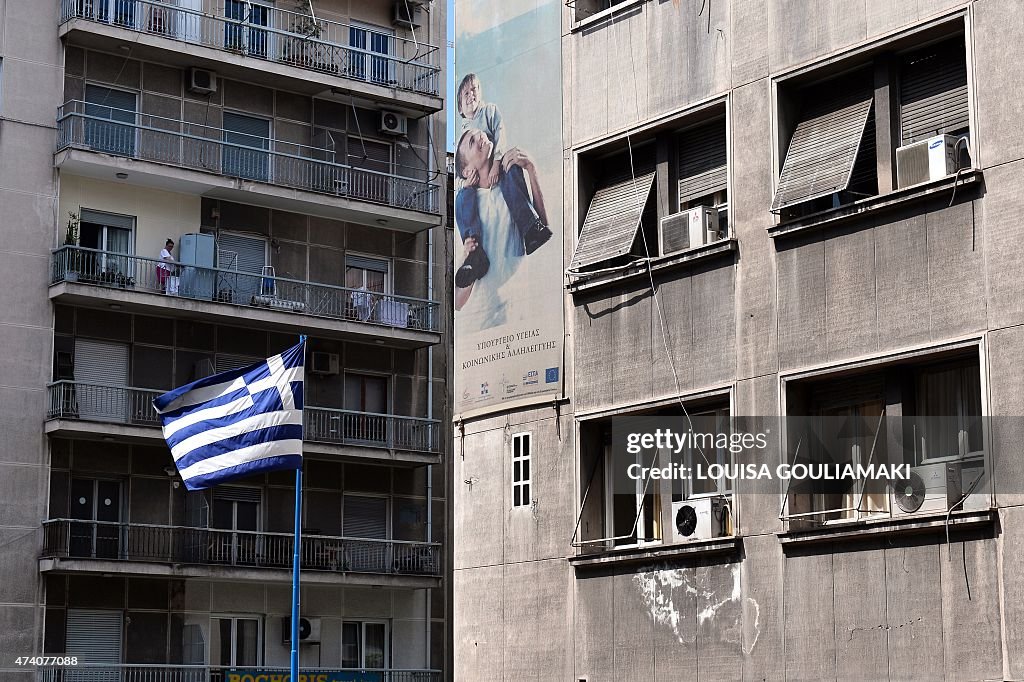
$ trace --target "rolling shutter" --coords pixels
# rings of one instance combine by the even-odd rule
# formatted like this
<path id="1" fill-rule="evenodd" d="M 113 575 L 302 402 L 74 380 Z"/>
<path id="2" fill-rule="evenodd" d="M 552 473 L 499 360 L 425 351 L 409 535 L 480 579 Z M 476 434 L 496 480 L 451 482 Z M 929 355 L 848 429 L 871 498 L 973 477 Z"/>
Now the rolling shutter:
<path id="1" fill-rule="evenodd" d="M 128 420 L 129 404 L 127 393 L 121 388 L 129 386 L 129 350 L 127 345 L 76 338 L 75 345 L 74 376 L 76 381 L 86 385 L 77 386 L 76 395 L 79 417 L 86 420 L 113 421 L 124 421 Z"/>
<path id="2" fill-rule="evenodd" d="M 343 536 L 353 538 L 387 539 L 387 498 L 352 496 L 345 495 L 344 500 Z"/>
<path id="3" fill-rule="evenodd" d="M 128 123 L 135 123 L 136 97 L 135 93 L 118 90 L 90 84 L 85 89 L 86 113 L 91 116 L 95 116 Z"/>
<path id="4" fill-rule="evenodd" d="M 262 274 L 262 270 L 266 263 L 266 241 L 260 238 L 251 237 L 232 233 L 222 232 L 219 237 L 217 244 L 218 250 L 218 267 L 225 269 L 254 274 Z"/>
<path id="5" fill-rule="evenodd" d="M 596 264 L 609 259 L 628 254 L 631 250 L 641 221 L 642 214 L 654 184 L 655 172 L 634 178 L 630 178 L 597 190 L 589 206 L 570 267 L 574 269 Z"/>
<path id="6" fill-rule="evenodd" d="M 220 500 L 242 502 L 247 502 L 259 504 L 262 498 L 262 489 L 258 487 L 250 487 L 240 486 L 222 485 L 214 488 L 214 500 Z"/>
<path id="7" fill-rule="evenodd" d="M 711 123 L 699 126 L 683 132 L 678 136 L 678 199 L 680 208 L 684 206 L 690 201 L 726 189 L 727 185 L 727 165 L 725 119 L 720 119 Z"/>
<path id="8" fill-rule="evenodd" d="M 67 613 L 65 656 L 77 656 L 80 663 L 106 664 L 120 665 L 122 656 L 122 627 L 123 617 L 121 611 L 105 610 L 91 610 L 69 609 Z M 90 679 L 108 679 L 104 676 L 87 678 Z"/>
<path id="9" fill-rule="evenodd" d="M 239 369 L 262 362 L 266 359 L 247 356 L 227 354 L 217 354 L 216 358 L 215 367 L 216 373 L 220 373 L 232 370 Z"/>
<path id="10" fill-rule="evenodd" d="M 873 92 L 869 83 L 845 78 L 824 88 L 814 88 L 800 93 L 801 99 L 810 103 L 794 130 L 780 175 L 778 187 L 772 206 L 772 212 L 844 190 L 849 186 L 853 171 L 873 106 Z"/>
<path id="11" fill-rule="evenodd" d="M 224 136 L 224 141 L 235 144 L 260 149 L 268 149 L 270 124 L 268 120 L 229 112 L 225 112 L 223 116 Z"/>
<path id="12" fill-rule="evenodd" d="M 962 36 L 905 56 L 902 65 L 900 83 L 900 108 L 901 144 L 905 145 L 934 135 L 967 129 L 969 124 L 966 57 Z"/>

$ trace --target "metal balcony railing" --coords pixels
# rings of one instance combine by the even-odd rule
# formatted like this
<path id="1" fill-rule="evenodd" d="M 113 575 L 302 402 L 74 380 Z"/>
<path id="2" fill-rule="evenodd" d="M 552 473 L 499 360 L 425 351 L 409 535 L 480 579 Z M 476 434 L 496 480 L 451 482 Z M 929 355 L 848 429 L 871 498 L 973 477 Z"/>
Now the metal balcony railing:
<path id="1" fill-rule="evenodd" d="M 76 665 L 60 666 L 43 665 L 36 668 L 36 682 L 237 682 L 254 679 L 285 679 L 290 671 L 286 668 L 249 667 L 241 666 L 231 668 L 191 665 L 123 665 L 80 663 Z M 308 680 L 318 679 L 318 675 L 325 674 L 324 679 L 340 679 L 352 682 L 441 682 L 442 674 L 440 670 L 412 669 L 333 668 L 314 668 L 302 666 L 300 672 Z M 268 675 L 263 678 L 255 675 Z"/>
<path id="2" fill-rule="evenodd" d="M 336 152 L 333 148 L 313 147 L 215 127 L 72 99 L 57 109 L 57 151 L 74 148 L 165 164 L 223 176 L 242 178 L 265 183 L 437 215 L 440 211 L 440 186 L 425 179 L 390 173 L 335 162 Z M 402 168 L 412 174 L 427 176 L 424 169 Z"/>
<path id="3" fill-rule="evenodd" d="M 65 245 L 54 251 L 51 284 L 69 282 L 164 294 L 237 306 L 257 307 L 328 319 L 349 321 L 369 325 L 438 332 L 440 320 L 437 303 L 423 299 L 255 274 L 226 269 L 167 263 L 154 259 Z"/>
<path id="4" fill-rule="evenodd" d="M 432 453 L 440 453 L 440 424 L 438 420 L 316 407 L 304 406 L 304 441 L 331 444 L 363 446 Z M 48 385 L 48 402 L 47 419 L 65 419 L 159 427 L 160 422 L 151 401 L 163 391 L 62 380 Z"/>
<path id="5" fill-rule="evenodd" d="M 292 534 L 65 519 L 54 519 L 43 522 L 44 541 L 40 559 L 95 559 L 160 563 L 215 565 L 260 568 L 291 568 L 293 559 L 294 538 Z M 302 535 L 299 560 L 303 570 L 370 573 L 396 575 L 440 575 L 440 543 L 434 543 L 312 535 Z"/>
<path id="6" fill-rule="evenodd" d="M 155 0 L 61 0 L 61 23 L 78 18 L 224 51 L 396 89 L 435 96 L 439 94 L 441 53 L 437 46 L 379 31 L 366 26 L 350 25 L 264 5 L 250 5 L 243 1 L 218 3 L 217 14 L 212 14 Z"/>

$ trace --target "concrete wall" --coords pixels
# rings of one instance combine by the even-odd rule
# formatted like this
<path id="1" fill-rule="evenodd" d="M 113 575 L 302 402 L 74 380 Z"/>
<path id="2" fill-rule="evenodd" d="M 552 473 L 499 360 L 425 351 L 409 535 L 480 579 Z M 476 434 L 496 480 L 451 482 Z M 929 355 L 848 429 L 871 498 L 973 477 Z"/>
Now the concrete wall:
<path id="1" fill-rule="evenodd" d="M 1014 94 L 1022 84 L 1014 65 L 1024 54 L 1017 32 L 1019 8 L 1012 3 L 929 1 L 897 4 L 860 0 L 796 3 L 777 0 L 711 2 L 630 2 L 621 17 L 574 31 L 572 10 L 563 11 L 563 135 L 566 196 L 576 196 L 575 154 L 649 124 L 686 121 L 685 112 L 715 98 L 728 98 L 730 221 L 739 252 L 654 275 L 668 334 L 665 339 L 651 291 L 642 278 L 566 297 L 567 358 L 573 394 L 559 412 L 566 427 L 556 434 L 553 408 L 526 410 L 467 422 L 455 439 L 455 651 L 457 680 L 784 679 L 998 679 L 1024 676 L 1022 588 L 1013 568 L 1022 551 L 1018 527 L 1021 475 L 1014 446 L 999 435 L 992 444 L 999 521 L 979 530 L 953 533 L 947 547 L 942 533 L 782 549 L 779 496 L 738 484 L 735 503 L 742 546 L 734 553 L 574 570 L 566 560 L 586 476 L 575 439 L 581 421 L 592 414 L 710 390 L 728 389 L 738 415 L 779 414 L 782 377 L 787 373 L 972 338 L 982 344 L 988 414 L 1020 416 L 1021 289 L 1019 184 L 1024 178 L 1024 149 L 1011 123 L 1023 113 Z M 773 90 L 777 79 L 942 19 L 963 23 L 966 14 L 974 160 L 985 176 L 982 188 L 907 206 L 813 233 L 773 240 L 766 231 L 778 221 L 769 211 L 778 169 Z M 534 433 L 535 507 L 513 510 L 509 501 L 511 457 L 506 436 L 521 429 Z M 567 201 L 564 224 L 577 224 L 586 207 Z M 529 591 L 516 591 L 523 575 L 531 575 Z M 566 254 L 572 254 L 575 238 L 566 234 Z M 769 463 L 782 461 L 777 448 L 770 449 Z"/>

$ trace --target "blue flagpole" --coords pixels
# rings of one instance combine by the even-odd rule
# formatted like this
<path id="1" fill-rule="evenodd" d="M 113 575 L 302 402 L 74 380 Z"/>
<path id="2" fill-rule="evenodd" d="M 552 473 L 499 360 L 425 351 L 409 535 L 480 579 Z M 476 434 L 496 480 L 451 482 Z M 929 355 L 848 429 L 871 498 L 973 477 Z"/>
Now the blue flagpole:
<path id="1" fill-rule="evenodd" d="M 294 540 L 292 592 L 291 633 L 290 682 L 299 682 L 299 625 L 300 603 L 300 561 L 302 493 L 302 464 L 296 471 L 295 509 L 294 514 Z M 305 342 L 307 335 L 300 335 L 300 343 Z"/>

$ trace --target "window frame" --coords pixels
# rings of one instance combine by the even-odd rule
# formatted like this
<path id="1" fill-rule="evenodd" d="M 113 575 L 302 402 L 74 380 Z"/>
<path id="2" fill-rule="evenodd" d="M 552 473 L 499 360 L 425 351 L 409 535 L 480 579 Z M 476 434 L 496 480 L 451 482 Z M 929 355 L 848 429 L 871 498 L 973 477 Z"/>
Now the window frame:
<path id="1" fill-rule="evenodd" d="M 353 669 L 344 665 L 345 629 L 346 625 L 358 625 L 359 638 L 358 645 L 359 649 L 358 654 L 359 664 L 354 669 L 376 670 L 386 670 L 390 668 L 391 658 L 391 622 L 387 619 L 364 619 L 358 620 L 342 619 L 341 630 L 339 635 L 341 656 L 340 661 L 342 670 Z M 366 667 L 366 635 L 367 625 L 383 625 L 384 633 L 383 668 Z"/>
<path id="2" fill-rule="evenodd" d="M 532 475 L 534 471 L 532 460 L 532 435 L 529 431 L 511 434 L 511 497 L 513 509 L 524 508 L 532 508 L 534 499 Z M 525 468 L 526 476 L 522 475 Z"/>
<path id="3" fill-rule="evenodd" d="M 258 667 L 263 664 L 265 643 L 264 638 L 264 616 L 260 614 L 226 613 L 215 613 L 210 615 L 211 625 L 211 641 L 215 624 L 218 635 L 218 645 L 222 647 L 223 643 L 220 639 L 220 622 L 226 620 L 231 622 L 230 662 L 222 662 L 214 667 L 232 668 L 249 666 L 237 663 L 237 653 L 238 621 L 253 621 L 257 623 L 256 662 L 253 666 Z M 208 658 L 212 658 L 212 641 L 208 647 Z"/>

